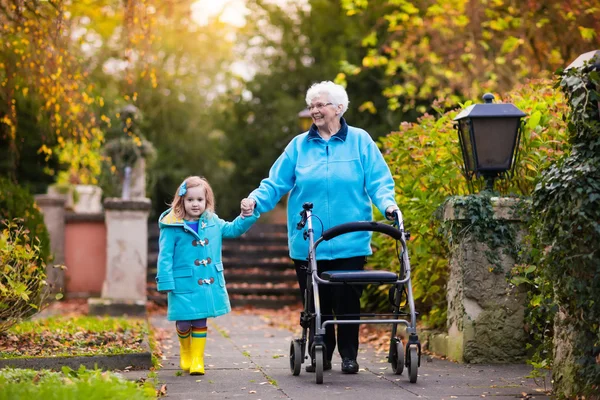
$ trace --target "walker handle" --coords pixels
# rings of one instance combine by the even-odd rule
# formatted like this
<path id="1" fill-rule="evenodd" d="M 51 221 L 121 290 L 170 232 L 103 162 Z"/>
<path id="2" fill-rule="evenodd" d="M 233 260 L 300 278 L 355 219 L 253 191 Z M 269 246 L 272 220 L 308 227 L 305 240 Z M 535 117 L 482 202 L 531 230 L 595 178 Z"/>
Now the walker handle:
<path id="1" fill-rule="evenodd" d="M 362 221 L 358 222 L 353 222 L 341 224 L 333 227 L 323 232 L 322 239 L 326 241 L 343 234 L 360 231 L 366 231 L 381 232 L 397 240 L 401 240 L 403 237 L 403 233 L 393 226 L 376 222 L 368 221 Z"/>

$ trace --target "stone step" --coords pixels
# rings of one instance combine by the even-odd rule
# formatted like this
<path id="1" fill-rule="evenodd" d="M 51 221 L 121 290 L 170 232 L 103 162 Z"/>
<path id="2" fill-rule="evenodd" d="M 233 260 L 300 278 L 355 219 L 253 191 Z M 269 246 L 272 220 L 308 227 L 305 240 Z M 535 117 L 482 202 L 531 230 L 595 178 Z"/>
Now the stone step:
<path id="1" fill-rule="evenodd" d="M 255 268 L 239 269 L 232 269 L 225 268 L 225 277 L 228 282 L 268 283 L 281 282 L 295 282 L 297 278 L 296 277 L 295 269 L 291 268 L 284 270 L 276 270 L 266 269 L 263 267 L 253 267 Z M 156 268 L 148 268 L 148 282 L 155 282 L 156 272 L 157 272 Z"/>
<path id="2" fill-rule="evenodd" d="M 259 284 L 237 283 L 227 283 L 227 290 L 230 295 L 270 295 L 293 296 L 299 296 L 299 290 L 295 281 L 293 282 L 288 282 L 277 284 Z M 156 284 L 152 282 L 148 282 L 147 291 L 159 293 L 156 289 Z"/>
<path id="3" fill-rule="evenodd" d="M 300 296 L 299 289 L 293 287 L 289 287 L 286 283 L 285 286 L 277 287 L 269 285 L 251 284 L 227 284 L 227 290 L 230 295 L 256 295 L 258 296 L 263 295 L 270 296 L 268 295 L 283 296 Z"/>
<path id="4" fill-rule="evenodd" d="M 268 251 L 285 252 L 285 255 L 288 255 L 287 238 L 244 238 L 242 239 L 229 239 L 223 240 L 222 249 L 223 253 L 239 251 L 239 249 L 243 249 L 243 251 L 254 252 Z M 148 253 L 158 252 L 159 246 L 158 238 L 152 239 L 152 238 L 148 240 Z"/>
<path id="5" fill-rule="evenodd" d="M 294 268 L 293 262 L 288 258 L 262 259 L 241 258 L 233 259 L 228 259 L 224 258 L 223 261 L 226 269 L 238 269 L 252 267 L 260 267 L 265 269 L 282 270 L 290 268 Z M 158 254 L 154 253 L 150 253 L 148 256 L 148 270 L 155 269 L 157 265 Z"/>
<path id="6" fill-rule="evenodd" d="M 263 308 L 279 308 L 285 305 L 301 305 L 301 302 L 298 289 L 287 289 L 274 294 L 272 290 L 270 293 L 262 294 L 254 292 L 243 292 L 239 290 L 228 290 L 231 304 L 233 307 L 244 306 L 251 306 Z M 158 305 L 163 306 L 167 304 L 167 294 L 159 292 L 151 288 L 149 288 L 147 297 L 148 301 L 151 301 Z"/>
<path id="7" fill-rule="evenodd" d="M 282 296 L 270 296 L 266 295 L 260 296 L 252 296 L 230 295 L 230 300 L 232 307 L 239 307 L 250 306 L 258 308 L 279 309 L 284 306 L 296 306 L 301 307 L 302 305 L 300 298 L 295 296 L 284 297 Z"/>
<path id="8" fill-rule="evenodd" d="M 264 258 L 289 258 L 289 251 L 287 245 L 279 246 L 250 246 L 243 245 L 239 246 L 224 246 L 222 252 L 223 257 L 228 258 L 241 257 Z"/>
<path id="9" fill-rule="evenodd" d="M 287 226 L 284 224 L 257 224 L 252 226 L 249 231 L 243 234 L 242 237 L 287 237 Z M 150 223 L 148 226 L 148 237 L 158 238 L 159 232 L 158 224 L 154 223 Z"/>

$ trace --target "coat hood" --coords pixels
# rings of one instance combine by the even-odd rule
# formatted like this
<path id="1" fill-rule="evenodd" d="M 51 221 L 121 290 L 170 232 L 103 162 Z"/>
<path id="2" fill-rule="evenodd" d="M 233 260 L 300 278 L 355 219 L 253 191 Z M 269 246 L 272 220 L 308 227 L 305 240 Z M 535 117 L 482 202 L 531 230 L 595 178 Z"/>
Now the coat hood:
<path id="1" fill-rule="evenodd" d="M 184 222 L 183 218 L 180 218 L 176 216 L 172 208 L 169 208 L 169 209 L 163 212 L 159 218 L 159 227 L 162 228 L 168 226 L 183 226 Z"/>
<path id="2" fill-rule="evenodd" d="M 172 208 L 169 208 L 160 215 L 159 220 L 159 228 L 162 228 L 172 226 L 184 226 L 185 224 L 184 219 L 176 216 Z M 206 211 L 200 216 L 199 223 L 204 221 L 208 223 L 212 212 Z"/>

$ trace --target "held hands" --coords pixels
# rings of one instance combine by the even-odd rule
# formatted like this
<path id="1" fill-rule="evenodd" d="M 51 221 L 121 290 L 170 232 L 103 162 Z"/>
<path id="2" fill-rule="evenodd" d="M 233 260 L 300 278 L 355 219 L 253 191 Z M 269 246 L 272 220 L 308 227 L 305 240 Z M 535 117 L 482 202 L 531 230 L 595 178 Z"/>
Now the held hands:
<path id="1" fill-rule="evenodd" d="M 241 214 L 239 214 L 243 217 L 247 217 L 252 215 L 253 214 L 256 203 L 253 199 L 248 198 L 244 198 L 241 202 Z"/>

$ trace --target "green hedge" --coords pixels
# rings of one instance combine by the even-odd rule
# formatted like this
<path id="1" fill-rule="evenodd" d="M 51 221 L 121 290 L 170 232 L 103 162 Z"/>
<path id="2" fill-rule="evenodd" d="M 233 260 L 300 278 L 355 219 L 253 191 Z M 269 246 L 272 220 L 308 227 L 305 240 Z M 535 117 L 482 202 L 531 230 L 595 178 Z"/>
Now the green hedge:
<path id="1" fill-rule="evenodd" d="M 425 115 L 416 123 L 403 123 L 398 131 L 381 138 L 379 142 L 396 183 L 397 201 L 404 215 L 406 227 L 412 234 L 409 249 L 413 271 L 413 291 L 422 320 L 432 328 L 446 327 L 446 293 L 448 244 L 440 229 L 439 221 L 435 217 L 435 212 L 448 196 L 461 195 L 480 191 L 483 185 L 480 181 L 468 185 L 461 172 L 462 162 L 457 134 L 452 121 L 458 110 L 446 111 L 438 109 L 438 116 Z M 561 155 L 565 146 L 565 125 L 561 117 L 567 108 L 563 94 L 553 88 L 553 82 L 546 80 L 531 80 L 511 91 L 503 101 L 513 103 L 527 114 L 514 179 L 497 181 L 496 188 L 504 194 L 530 195 L 540 171 Z M 395 244 L 387 238 L 374 236 L 373 244 L 378 250 L 369 263 L 377 268 L 387 268 L 395 257 Z M 387 291 L 370 289 L 366 291 L 362 300 L 365 307 L 379 310 L 387 304 Z"/>

